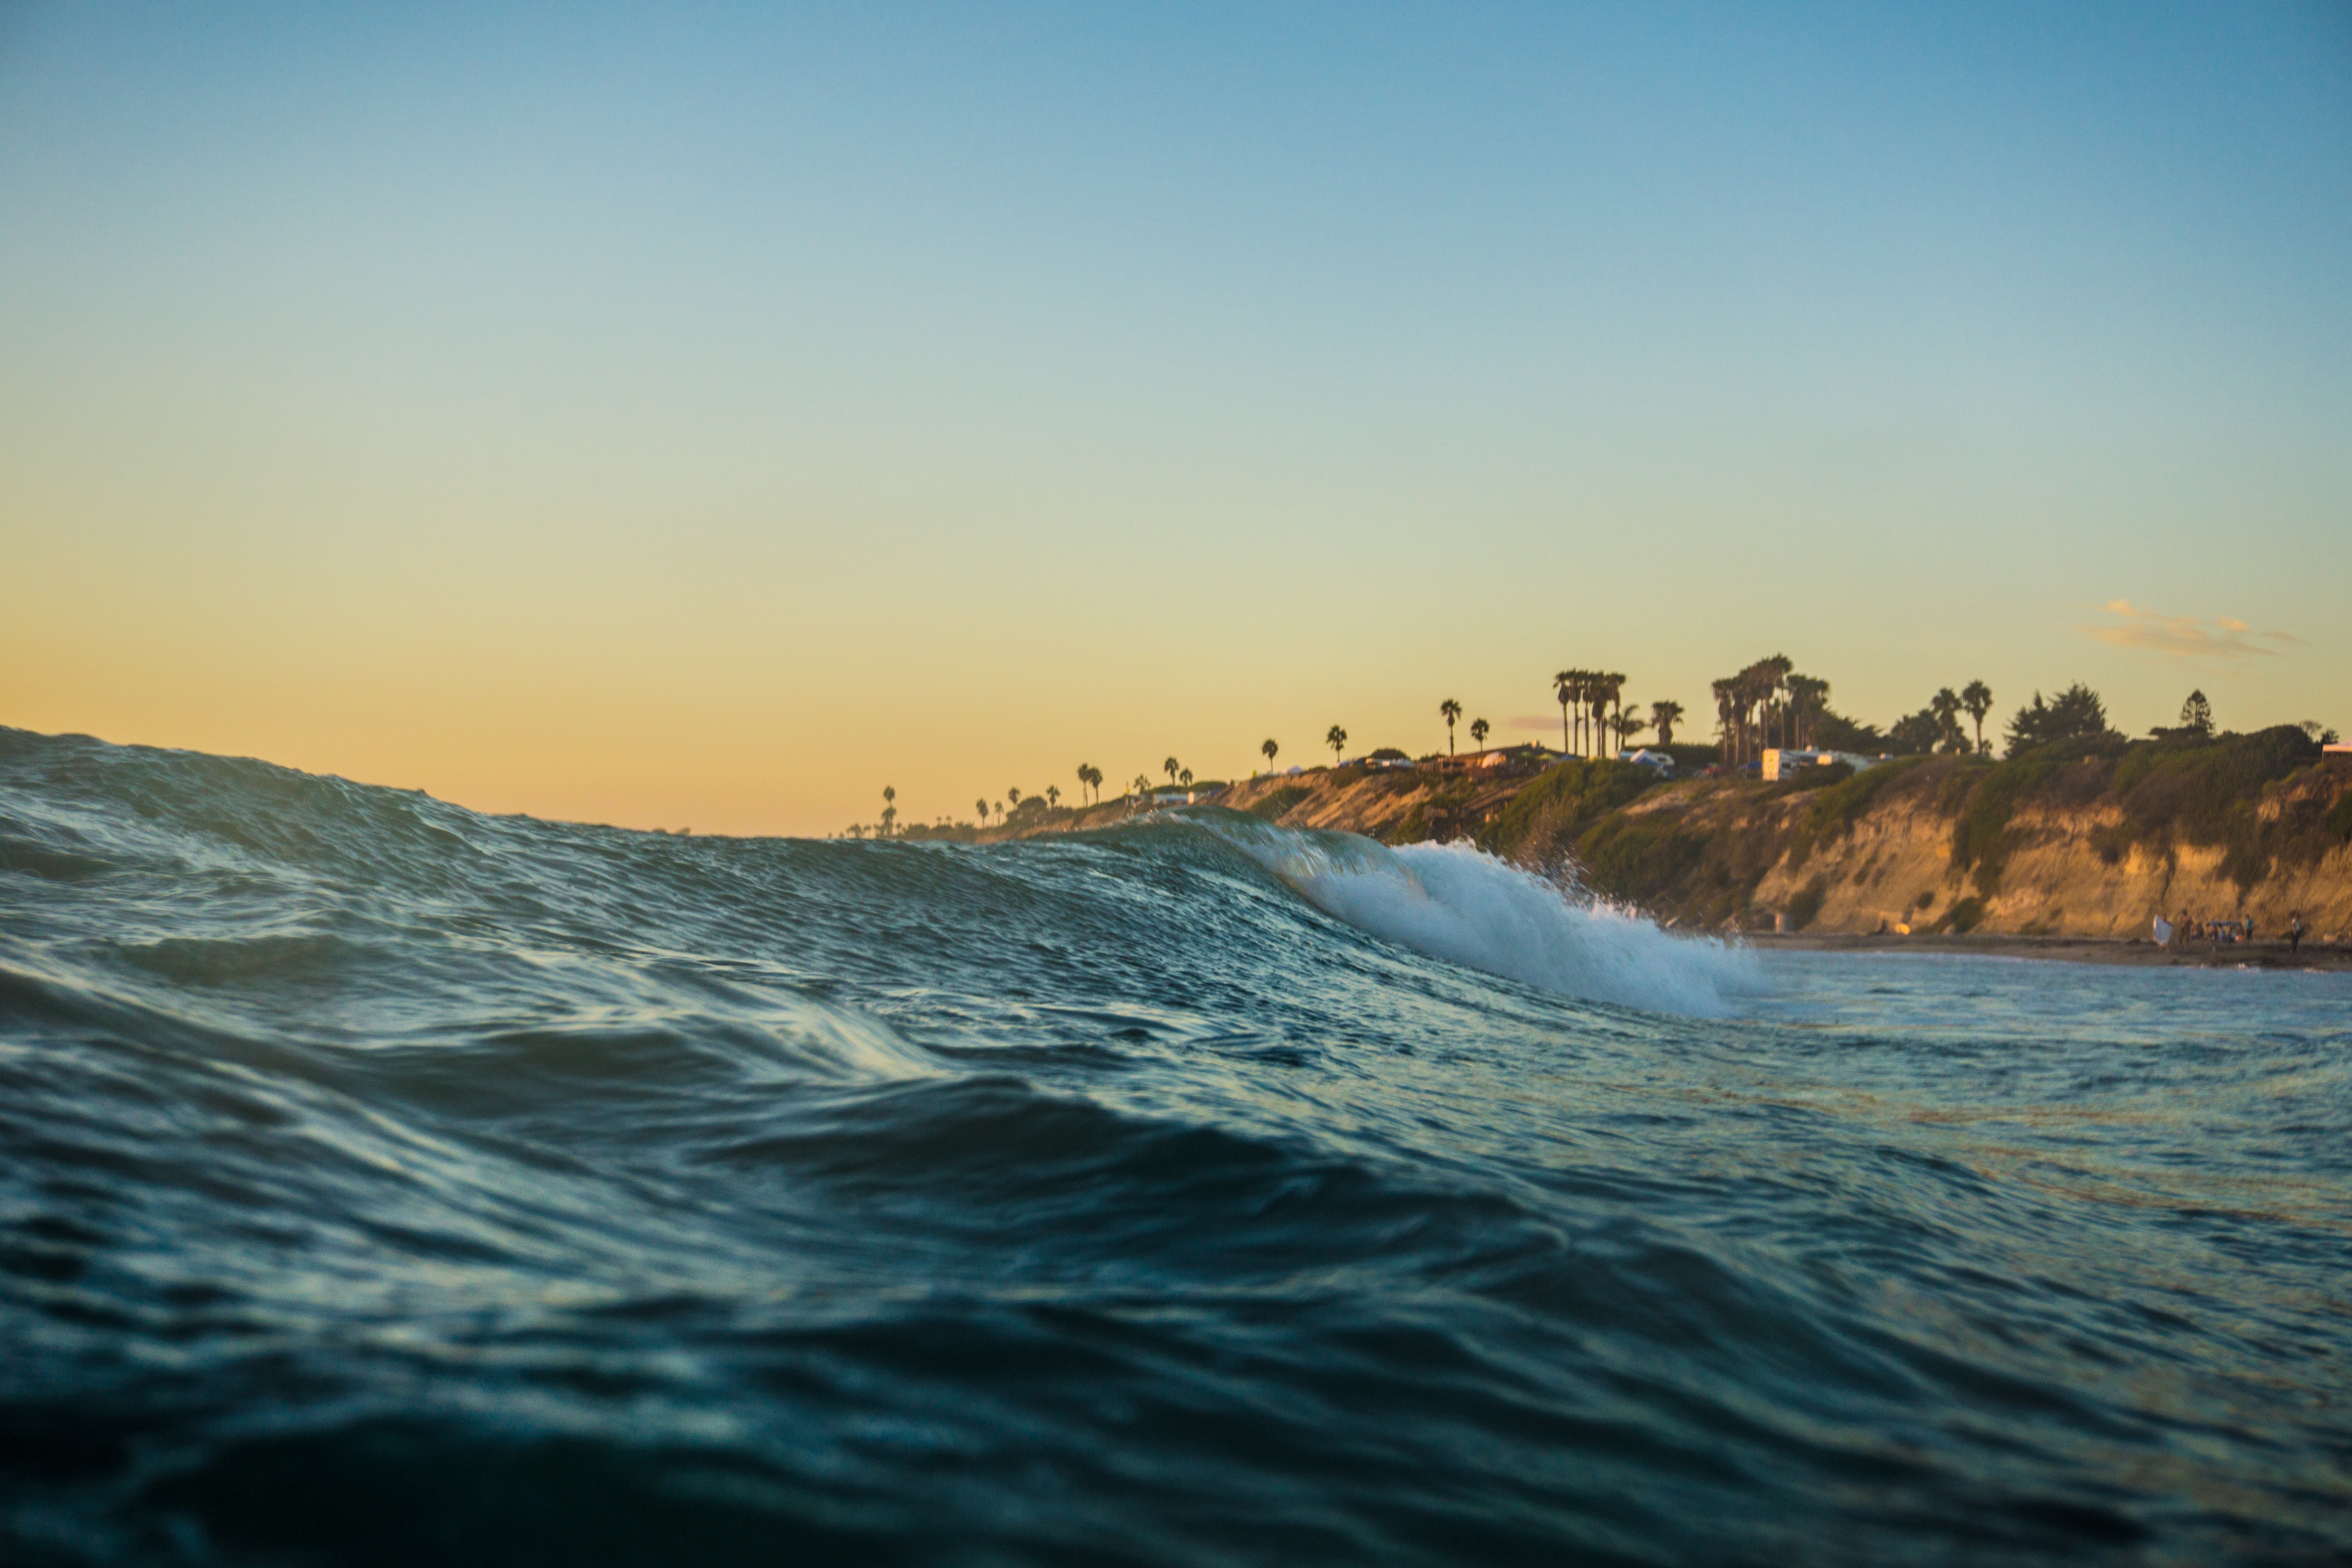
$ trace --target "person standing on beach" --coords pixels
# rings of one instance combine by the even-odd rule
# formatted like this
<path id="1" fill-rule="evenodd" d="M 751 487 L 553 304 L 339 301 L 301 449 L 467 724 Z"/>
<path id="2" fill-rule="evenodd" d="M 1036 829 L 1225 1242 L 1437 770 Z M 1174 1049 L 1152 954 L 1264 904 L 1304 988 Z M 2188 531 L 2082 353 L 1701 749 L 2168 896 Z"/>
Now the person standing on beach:
<path id="1" fill-rule="evenodd" d="M 2291 913 L 2287 928 L 2287 938 L 2291 955 L 2299 951 L 2299 943 L 2304 931 L 2304 927 L 2298 911 Z"/>

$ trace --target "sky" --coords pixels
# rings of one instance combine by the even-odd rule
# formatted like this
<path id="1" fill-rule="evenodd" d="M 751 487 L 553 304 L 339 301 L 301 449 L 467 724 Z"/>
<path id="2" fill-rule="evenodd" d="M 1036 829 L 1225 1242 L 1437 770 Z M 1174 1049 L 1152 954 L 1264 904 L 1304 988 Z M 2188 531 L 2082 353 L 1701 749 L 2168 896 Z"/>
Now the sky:
<path id="1" fill-rule="evenodd" d="M 876 6 L 0 6 L 0 724 L 247 756 L 535 816 L 709 832 L 824 834 L 876 816 L 889 784 L 904 820 L 929 821 L 1103 768 L 1113 788 L 1173 754 L 1203 779 L 1316 759 L 1333 722 L 1364 748 L 1439 749 L 1447 697 L 1507 737 L 1557 738 L 1553 670 L 1623 670 L 1628 708 L 1667 698 L 1711 717 L 1710 681 L 1774 652 L 1831 682 L 1833 707 L 1880 724 L 1979 678 L 2000 712 L 2080 679 L 2127 731 L 2169 722 L 2193 686 L 2231 729 L 2308 720 L 2352 728 L 2352 9 L 2342 5 Z"/>

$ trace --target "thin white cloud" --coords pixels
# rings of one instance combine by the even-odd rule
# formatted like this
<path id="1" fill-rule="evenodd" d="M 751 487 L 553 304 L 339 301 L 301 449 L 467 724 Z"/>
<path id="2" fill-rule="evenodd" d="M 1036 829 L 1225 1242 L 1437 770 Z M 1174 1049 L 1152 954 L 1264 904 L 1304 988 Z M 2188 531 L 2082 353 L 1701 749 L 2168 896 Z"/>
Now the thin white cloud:
<path id="1" fill-rule="evenodd" d="M 2230 659 L 2246 656 L 2273 656 L 2298 640 L 2285 632 L 2255 632 L 2247 623 L 2233 618 L 2168 615 L 2119 598 L 2104 605 L 2105 612 L 2116 619 L 2107 624 L 2078 627 L 2088 637 L 2109 645 L 2177 658 Z"/>
<path id="2" fill-rule="evenodd" d="M 1506 721 L 1506 728 L 1517 731 L 1548 732 L 1559 728 L 1561 722 L 1559 715 L 1528 715 L 1513 717 Z"/>

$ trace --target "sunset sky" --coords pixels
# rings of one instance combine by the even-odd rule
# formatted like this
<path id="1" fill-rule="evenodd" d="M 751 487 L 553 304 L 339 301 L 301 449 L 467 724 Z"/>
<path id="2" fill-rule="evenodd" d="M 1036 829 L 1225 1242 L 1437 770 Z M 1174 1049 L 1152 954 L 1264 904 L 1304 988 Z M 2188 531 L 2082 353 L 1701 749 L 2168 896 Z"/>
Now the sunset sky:
<path id="1" fill-rule="evenodd" d="M 1103 768 L 1114 787 L 1172 752 L 1205 777 L 1248 772 L 1265 737 L 1309 765 L 1334 721 L 1358 745 L 1442 746 L 1441 698 L 1497 725 L 1555 715 L 1547 678 L 1564 664 L 1627 671 L 1627 706 L 1673 697 L 1701 716 L 1710 679 L 1775 651 L 1832 681 L 1834 707 L 1882 724 L 1976 677 L 2006 713 L 2040 689 L 2089 681 L 2127 731 L 2168 721 L 2195 685 L 2232 729 L 2310 718 L 2352 728 L 2352 9 L 2290 5 L 2195 7 L 931 6 L 768 8 L 7 6 L 0 18 L 0 724 L 255 756 L 510 812 L 704 831 L 824 833 L 875 816 L 885 783 L 915 821 Z"/>

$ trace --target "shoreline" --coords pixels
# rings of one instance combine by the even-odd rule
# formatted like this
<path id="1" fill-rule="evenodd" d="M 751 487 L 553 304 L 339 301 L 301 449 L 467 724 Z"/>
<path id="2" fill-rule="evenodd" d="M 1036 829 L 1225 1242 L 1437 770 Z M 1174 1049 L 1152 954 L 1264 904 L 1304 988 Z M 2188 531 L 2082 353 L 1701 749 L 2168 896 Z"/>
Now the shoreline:
<path id="1" fill-rule="evenodd" d="M 2293 954 L 2284 941 L 2260 941 L 2211 947 L 2200 943 L 2182 951 L 2166 951 L 2143 939 L 2052 935 L 2035 936 L 2003 934 L 1780 933 L 1740 932 L 1739 942 L 1758 950 L 1946 952 L 2036 960 L 2153 967 L 2249 968 L 2290 971 L 2352 972 L 2352 947 L 2319 945 L 2307 941 Z"/>

